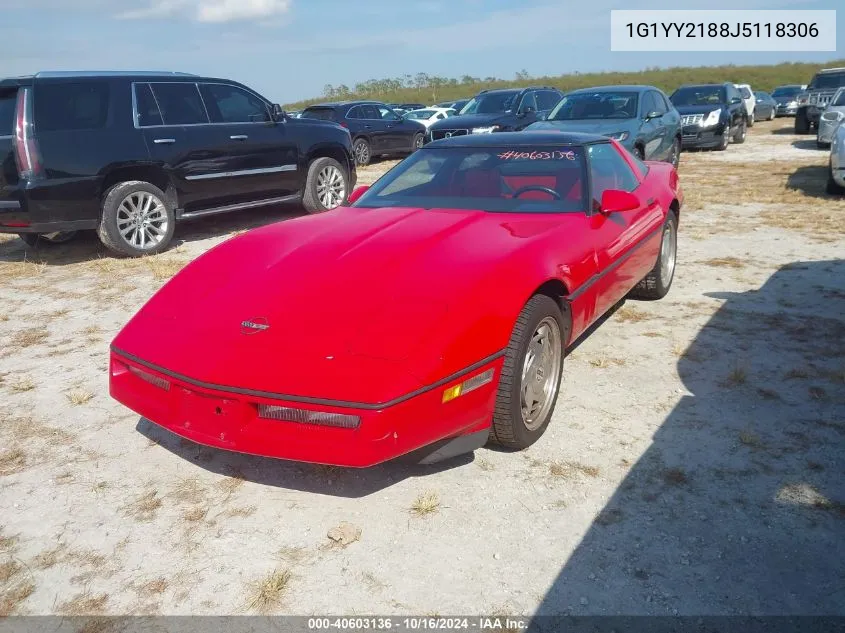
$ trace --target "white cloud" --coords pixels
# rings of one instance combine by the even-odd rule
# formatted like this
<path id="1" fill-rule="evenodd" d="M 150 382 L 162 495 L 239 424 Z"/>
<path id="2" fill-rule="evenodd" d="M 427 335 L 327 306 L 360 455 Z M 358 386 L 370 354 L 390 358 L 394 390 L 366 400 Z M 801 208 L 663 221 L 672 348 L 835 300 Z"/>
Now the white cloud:
<path id="1" fill-rule="evenodd" d="M 292 0 L 153 0 L 149 7 L 123 12 L 117 16 L 123 19 L 151 19 L 175 16 L 182 16 L 195 21 L 209 23 L 220 23 L 240 20 L 245 21 L 272 18 L 280 16 L 289 12 Z"/>

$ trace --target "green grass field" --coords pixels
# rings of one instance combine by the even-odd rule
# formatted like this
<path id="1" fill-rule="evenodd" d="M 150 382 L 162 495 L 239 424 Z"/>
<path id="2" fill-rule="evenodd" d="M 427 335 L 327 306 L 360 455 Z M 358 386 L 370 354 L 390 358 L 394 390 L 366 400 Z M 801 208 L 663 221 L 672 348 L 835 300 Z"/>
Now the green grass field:
<path id="1" fill-rule="evenodd" d="M 834 60 L 824 63 L 784 63 L 768 65 L 653 68 L 635 72 L 575 73 L 551 77 L 532 77 L 523 71 L 510 81 L 493 77 L 482 78 L 467 76 L 457 78 L 443 78 L 420 73 L 397 78 L 373 79 L 351 86 L 342 85 L 336 86 L 326 85 L 320 97 L 286 105 L 289 110 L 300 109 L 310 104 L 322 101 L 348 99 L 372 99 L 390 103 L 399 102 L 421 102 L 427 104 L 461 98 L 470 98 L 483 89 L 517 87 L 531 85 L 546 85 L 568 90 L 599 85 L 642 84 L 657 86 L 669 94 L 681 84 L 720 82 L 748 83 L 756 90 L 770 91 L 780 84 L 807 84 L 815 72 L 821 68 L 845 66 L 845 60 Z"/>

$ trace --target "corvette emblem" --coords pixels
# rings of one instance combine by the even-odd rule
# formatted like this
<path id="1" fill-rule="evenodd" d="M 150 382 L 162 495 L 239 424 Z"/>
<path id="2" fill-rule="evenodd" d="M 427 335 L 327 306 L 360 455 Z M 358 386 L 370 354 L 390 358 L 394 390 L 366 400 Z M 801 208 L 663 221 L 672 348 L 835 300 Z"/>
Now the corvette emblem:
<path id="1" fill-rule="evenodd" d="M 249 320 L 245 320 L 241 322 L 241 332 L 244 334 L 254 334 L 269 329 L 270 326 L 267 319 L 262 317 L 257 318 L 253 318 Z"/>

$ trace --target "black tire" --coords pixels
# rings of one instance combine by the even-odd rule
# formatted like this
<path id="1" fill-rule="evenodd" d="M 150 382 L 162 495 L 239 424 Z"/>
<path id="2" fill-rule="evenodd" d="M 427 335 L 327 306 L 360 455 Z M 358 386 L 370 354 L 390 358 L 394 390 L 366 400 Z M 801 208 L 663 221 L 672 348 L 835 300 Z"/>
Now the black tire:
<path id="1" fill-rule="evenodd" d="M 671 163 L 676 170 L 679 168 L 680 156 L 682 149 L 682 144 L 679 138 L 675 137 L 672 148 L 666 162 Z"/>
<path id="2" fill-rule="evenodd" d="M 309 165 L 302 199 L 302 203 L 307 212 L 311 214 L 320 213 L 331 210 L 346 203 L 349 195 L 349 175 L 339 162 L 329 157 L 321 157 L 313 160 Z M 321 173 L 330 168 L 336 169 L 342 179 L 342 191 L 336 192 L 341 200 L 332 206 L 327 206 L 321 201 L 319 188 L 321 184 L 320 179 Z"/>
<path id="3" fill-rule="evenodd" d="M 777 115 L 776 114 L 776 109 L 774 108 L 772 108 L 770 112 L 770 116 L 768 118 L 769 121 L 771 121 L 775 119 Z"/>
<path id="4" fill-rule="evenodd" d="M 753 127 L 753 126 L 755 122 L 755 117 L 754 112 L 753 112 L 748 115 L 747 115 L 746 119 L 747 127 L 749 128 Z"/>
<path id="5" fill-rule="evenodd" d="M 732 133 L 729 123 L 723 131 L 722 138 L 719 145 L 715 148 L 720 151 L 725 151 L 728 147 L 731 141 L 731 137 Z"/>
<path id="6" fill-rule="evenodd" d="M 828 173 L 828 179 L 826 185 L 826 193 L 834 195 L 845 195 L 845 187 L 840 186 L 833 178 L 833 174 L 832 165 L 830 165 Z"/>
<path id="7" fill-rule="evenodd" d="M 831 144 L 829 143 L 822 142 L 817 140 L 816 143 L 818 149 L 829 149 Z"/>
<path id="8" fill-rule="evenodd" d="M 370 144 L 365 138 L 357 138 L 353 144 L 353 153 L 355 157 L 356 164 L 359 166 L 365 166 L 369 164 L 372 158 Z"/>
<path id="9" fill-rule="evenodd" d="M 630 298 L 645 300 L 659 300 L 666 296 L 670 289 L 674 278 L 677 258 L 677 221 L 675 213 L 671 210 L 663 227 L 660 251 L 653 269 L 639 283 L 629 294 Z M 673 241 L 670 251 L 665 254 L 674 257 L 668 275 L 664 269 L 664 256 L 663 247 L 670 234 Z"/>
<path id="10" fill-rule="evenodd" d="M 810 127 L 809 122 L 807 118 L 806 111 L 800 110 L 795 114 L 794 131 L 797 134 L 806 134 L 810 131 Z"/>
<path id="11" fill-rule="evenodd" d="M 507 348 L 499 382 L 490 436 L 490 441 L 510 449 L 522 450 L 536 442 L 544 433 L 551 419 L 559 392 L 563 365 L 565 328 L 561 311 L 556 301 L 545 295 L 535 295 L 526 304 L 518 316 Z M 534 429 L 529 429 L 523 421 L 522 412 L 522 370 L 529 344 L 537 328 L 546 319 L 552 319 L 557 325 L 561 343 L 559 368 L 556 378 L 557 387 L 551 398 L 551 404 L 545 416 Z"/>
<path id="12" fill-rule="evenodd" d="M 173 207 L 163 192 L 153 184 L 142 181 L 127 181 L 112 186 L 106 193 L 102 202 L 102 214 L 100 224 L 97 230 L 99 238 L 108 249 L 117 254 L 134 257 L 158 254 L 166 249 L 172 240 L 175 228 L 175 216 Z M 163 235 L 158 243 L 148 248 L 139 248 L 128 243 L 121 235 L 117 225 L 117 217 L 120 206 L 126 198 L 132 195 L 141 195 L 146 193 L 155 196 L 161 204 L 161 209 L 164 213 L 166 220 L 166 224 Z"/>
<path id="13" fill-rule="evenodd" d="M 748 126 L 747 121 L 743 121 L 738 128 L 734 134 L 732 141 L 737 144 L 741 144 L 744 143 L 747 137 L 747 128 Z"/>
<path id="14" fill-rule="evenodd" d="M 66 243 L 72 240 L 78 235 L 78 231 L 64 231 L 46 234 L 32 233 L 24 233 L 18 234 L 21 240 L 30 248 L 36 249 L 44 245 L 53 246 Z"/>
<path id="15" fill-rule="evenodd" d="M 413 137 L 411 150 L 412 154 L 423 146 L 424 137 L 424 133 L 418 133 Z"/>

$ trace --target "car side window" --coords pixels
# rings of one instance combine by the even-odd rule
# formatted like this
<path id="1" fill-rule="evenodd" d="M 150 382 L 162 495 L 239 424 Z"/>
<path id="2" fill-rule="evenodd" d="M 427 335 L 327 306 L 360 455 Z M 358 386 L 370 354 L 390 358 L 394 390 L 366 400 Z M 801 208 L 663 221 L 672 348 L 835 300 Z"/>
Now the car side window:
<path id="1" fill-rule="evenodd" d="M 593 206 L 599 205 L 604 191 L 613 189 L 631 192 L 640 184 L 634 173 L 625 160 L 611 143 L 600 143 L 588 146 L 587 152 L 590 165 L 592 186 Z"/>
<path id="2" fill-rule="evenodd" d="M 537 109 L 537 103 L 535 95 L 535 92 L 531 91 L 524 95 L 518 110 L 520 112 L 525 112 L 528 108 L 532 108 L 536 113 Z"/>
<path id="3" fill-rule="evenodd" d="M 364 118 L 362 114 L 360 106 L 353 106 L 347 113 L 345 119 L 358 120 Z"/>
<path id="4" fill-rule="evenodd" d="M 653 105 L 653 110 L 657 112 L 662 115 L 666 113 L 667 109 L 665 103 L 660 95 L 654 91 L 650 91 L 648 94 L 650 95 Z"/>
<path id="5" fill-rule="evenodd" d="M 396 113 L 385 106 L 378 108 L 379 113 L 381 119 L 391 121 L 397 121 L 401 119 Z"/>
<path id="6" fill-rule="evenodd" d="M 193 83 L 163 83 L 150 84 L 161 113 L 164 125 L 179 125 L 206 124 L 210 122 L 197 85 Z"/>
<path id="7" fill-rule="evenodd" d="M 381 114 L 376 106 L 367 104 L 369 105 L 363 105 L 359 108 L 362 113 L 362 118 L 370 120 L 379 120 L 382 118 Z"/>
<path id="8" fill-rule="evenodd" d="M 157 104 L 149 85 L 145 83 L 143 84 L 136 84 L 134 87 L 135 93 L 136 115 L 137 124 L 139 127 L 158 126 L 163 125 L 163 120 Z"/>
<path id="9" fill-rule="evenodd" d="M 244 123 L 267 122 L 271 120 L 267 104 L 256 96 L 238 87 L 224 84 L 201 84 L 201 92 L 212 123 Z"/>
<path id="10" fill-rule="evenodd" d="M 47 83 L 36 86 L 35 105 L 35 124 L 40 131 L 65 131 L 104 128 L 107 122 L 109 109 L 109 84 L 105 82 L 95 82 L 63 83 Z"/>
<path id="11" fill-rule="evenodd" d="M 536 98 L 539 111 L 545 111 L 553 109 L 561 99 L 561 96 L 556 92 L 549 90 L 543 90 L 537 92 Z"/>

